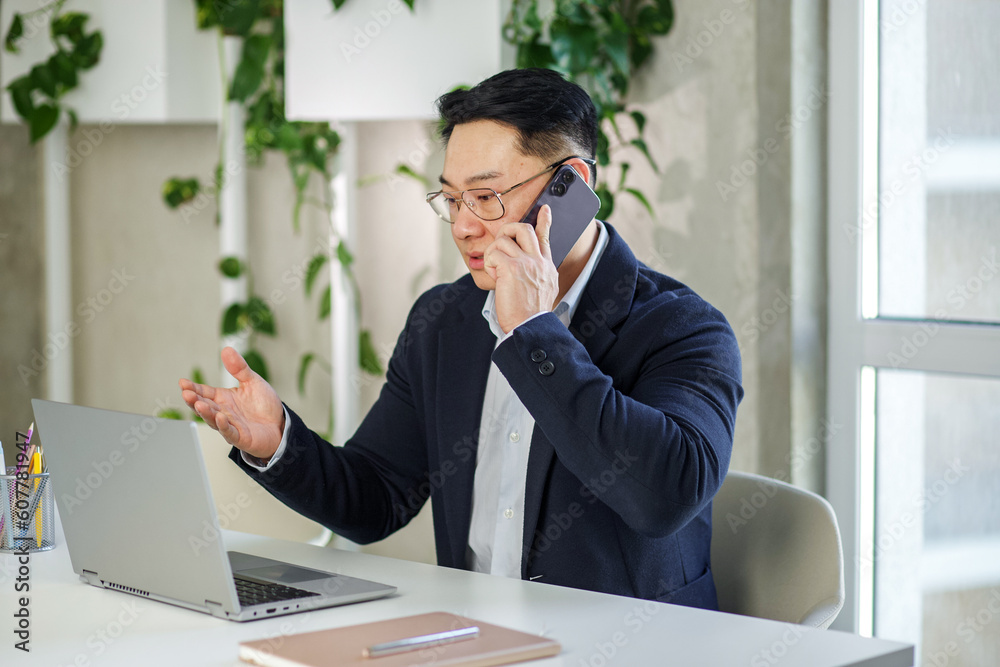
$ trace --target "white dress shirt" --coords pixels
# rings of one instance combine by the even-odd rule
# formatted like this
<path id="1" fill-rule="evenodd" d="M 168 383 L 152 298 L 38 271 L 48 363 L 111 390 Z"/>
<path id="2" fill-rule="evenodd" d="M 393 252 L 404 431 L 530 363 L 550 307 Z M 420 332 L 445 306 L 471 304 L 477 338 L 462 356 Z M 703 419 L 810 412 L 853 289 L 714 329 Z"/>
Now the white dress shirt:
<path id="1" fill-rule="evenodd" d="M 496 365 L 491 362 L 483 405 L 474 484 L 467 561 L 469 569 L 520 579 L 521 574 L 521 556 L 523 537 L 524 503 L 528 457 L 534 421 Z M 598 220 L 599 237 L 587 264 L 553 312 L 568 327 L 576 310 L 581 296 L 608 242 L 609 234 Z M 495 312 L 495 291 L 489 291 L 482 313 L 497 338 L 497 347 L 514 332 L 503 333 Z M 279 460 L 286 449 L 290 420 L 285 410 L 285 428 L 278 448 L 267 465 L 241 451 L 242 457 L 247 464 L 260 471 L 267 470 Z"/>

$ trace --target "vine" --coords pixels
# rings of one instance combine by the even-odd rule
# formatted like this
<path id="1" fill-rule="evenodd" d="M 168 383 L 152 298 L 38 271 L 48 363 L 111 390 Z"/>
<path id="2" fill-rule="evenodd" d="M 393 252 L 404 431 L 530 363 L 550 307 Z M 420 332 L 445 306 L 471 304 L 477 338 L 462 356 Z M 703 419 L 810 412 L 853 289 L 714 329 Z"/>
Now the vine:
<path id="1" fill-rule="evenodd" d="M 99 62 L 103 44 L 103 34 L 98 30 L 86 31 L 89 15 L 78 12 L 60 13 L 67 0 L 55 0 L 30 12 L 14 14 L 4 40 L 4 50 L 16 54 L 20 52 L 18 42 L 33 35 L 44 22 L 44 16 L 49 15 L 49 35 L 55 51 L 46 61 L 35 64 L 28 73 L 11 81 L 7 86 L 15 112 L 29 124 L 31 142 L 36 143 L 54 128 L 63 112 L 68 116 L 72 130 L 78 125 L 76 112 L 61 101 L 66 94 L 77 87 L 81 73 L 92 68 Z M 32 35 L 25 35 L 26 24 L 32 31 Z"/>
<path id="2" fill-rule="evenodd" d="M 242 37 L 242 52 L 231 81 L 223 81 L 227 102 L 239 102 L 246 111 L 244 134 L 247 163 L 259 166 L 267 151 L 279 151 L 285 155 L 295 192 L 292 220 L 295 233 L 300 231 L 301 210 L 305 206 L 315 206 L 330 216 L 334 205 L 328 184 L 332 177 L 330 164 L 339 149 L 340 135 L 326 122 L 289 121 L 285 114 L 284 77 L 285 48 L 282 0 L 234 0 L 224 3 L 212 0 L 196 0 L 198 29 L 217 29 L 221 35 Z M 250 288 L 247 302 L 231 304 L 223 314 L 220 329 L 222 336 L 243 335 L 248 338 L 247 364 L 264 378 L 268 378 L 267 364 L 255 344 L 256 335 L 276 336 L 275 317 L 269 305 Z M 203 184 L 199 179 L 174 177 L 164 183 L 162 195 L 167 206 L 175 209 L 193 201 L 202 193 L 216 197 L 225 185 L 225 174 L 221 154 L 211 183 Z M 383 371 L 368 330 L 361 330 L 359 340 L 359 366 L 366 372 L 377 375 Z M 306 299 L 311 298 L 329 259 L 326 253 L 318 252 L 309 259 L 303 283 Z M 360 292 L 352 269 L 354 257 L 342 239 L 337 238 L 335 256 L 354 290 L 360 321 Z M 299 394 L 304 394 L 307 374 L 314 363 L 331 372 L 331 364 L 316 352 L 306 351 L 300 357 L 297 377 Z M 236 279 L 246 274 L 252 286 L 251 268 L 237 257 L 228 257 L 221 260 L 218 268 L 224 279 Z M 318 298 L 317 317 L 321 322 L 330 316 L 332 292 L 328 279 Z M 323 184 L 323 200 L 317 200 L 306 195 L 313 178 L 318 176 Z M 347 0 L 332 0 L 335 10 Z M 222 132 L 231 131 L 224 120 Z M 220 68 L 225 70 L 220 47 Z M 331 407 L 330 424 L 331 433 L 333 416 Z"/>

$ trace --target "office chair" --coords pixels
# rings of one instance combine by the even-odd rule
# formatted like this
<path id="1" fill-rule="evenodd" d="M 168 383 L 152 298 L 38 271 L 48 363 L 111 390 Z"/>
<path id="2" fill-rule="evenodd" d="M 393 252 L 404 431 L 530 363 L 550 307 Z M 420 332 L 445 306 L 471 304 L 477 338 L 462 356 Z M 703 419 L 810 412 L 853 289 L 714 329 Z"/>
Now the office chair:
<path id="1" fill-rule="evenodd" d="M 845 590 L 842 547 L 836 517 L 829 503 L 816 494 L 777 480 L 749 473 L 730 471 L 713 502 L 711 560 L 720 611 L 825 628 L 829 627 L 844 604 Z"/>

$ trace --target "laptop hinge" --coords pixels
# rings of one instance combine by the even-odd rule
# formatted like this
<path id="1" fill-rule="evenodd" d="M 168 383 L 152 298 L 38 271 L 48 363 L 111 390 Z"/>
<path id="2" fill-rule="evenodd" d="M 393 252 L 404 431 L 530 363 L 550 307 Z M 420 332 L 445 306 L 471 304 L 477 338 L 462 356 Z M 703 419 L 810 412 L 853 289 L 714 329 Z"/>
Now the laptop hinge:
<path id="1" fill-rule="evenodd" d="M 228 618 L 228 614 L 220 603 L 208 600 L 205 600 L 205 605 L 208 609 L 210 613 L 214 616 L 225 619 Z"/>
<path id="2" fill-rule="evenodd" d="M 100 579 L 98 573 L 83 569 L 79 579 L 94 586 L 103 587 L 103 584 Z"/>

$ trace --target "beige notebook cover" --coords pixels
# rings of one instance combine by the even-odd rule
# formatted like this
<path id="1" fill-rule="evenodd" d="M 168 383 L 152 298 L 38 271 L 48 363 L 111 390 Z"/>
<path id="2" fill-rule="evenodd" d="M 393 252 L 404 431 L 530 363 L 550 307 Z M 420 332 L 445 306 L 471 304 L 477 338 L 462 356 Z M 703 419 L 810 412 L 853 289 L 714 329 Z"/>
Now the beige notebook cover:
<path id="1" fill-rule="evenodd" d="M 387 667 L 406 667 L 423 665 L 477 667 L 509 664 L 555 655 L 561 651 L 561 645 L 554 640 L 442 612 L 430 613 L 346 627 L 239 643 L 239 658 L 243 661 L 265 667 L 327 667 L 338 666 Z M 363 649 L 377 644 L 417 636 L 470 627 L 479 626 L 479 636 L 475 638 L 381 657 L 363 658 Z"/>

